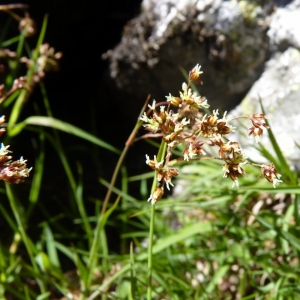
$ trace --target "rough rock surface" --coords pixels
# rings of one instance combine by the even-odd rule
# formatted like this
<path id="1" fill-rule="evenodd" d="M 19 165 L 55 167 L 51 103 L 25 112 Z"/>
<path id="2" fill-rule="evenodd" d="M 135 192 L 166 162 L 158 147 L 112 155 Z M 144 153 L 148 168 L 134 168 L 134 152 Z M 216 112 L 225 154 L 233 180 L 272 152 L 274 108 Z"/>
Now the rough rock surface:
<path id="1" fill-rule="evenodd" d="M 259 76 L 268 52 L 268 40 L 266 34 L 266 27 L 263 22 L 267 14 L 259 5 L 243 2 L 212 0 L 199 1 L 191 0 L 144 0 L 142 4 L 142 10 L 140 15 L 127 24 L 124 30 L 122 40 L 118 46 L 104 55 L 110 60 L 111 75 L 115 80 L 118 87 L 123 89 L 130 97 L 138 98 L 142 102 L 148 93 L 158 100 L 163 100 L 165 95 L 172 93 L 178 93 L 184 78 L 180 72 L 179 66 L 188 71 L 198 62 L 202 65 L 204 85 L 200 89 L 201 94 L 206 96 L 213 107 L 225 109 L 235 106 Z"/>
<path id="2" fill-rule="evenodd" d="M 296 48 L 288 48 L 284 53 L 276 53 L 266 64 L 265 70 L 260 78 L 255 83 L 242 103 L 229 114 L 229 116 L 238 116 L 261 111 L 259 100 L 260 98 L 267 115 L 270 126 L 276 137 L 278 143 L 282 151 L 284 156 L 288 158 L 298 167 L 299 161 L 299 150 L 295 143 L 300 144 L 300 51 Z M 257 161 L 262 161 L 260 153 L 254 151 L 253 147 L 247 147 L 255 142 L 252 136 L 248 138 L 240 133 L 237 138 L 241 143 L 245 149 L 251 149 L 251 153 L 247 153 L 251 158 Z M 267 134 L 260 138 L 262 145 L 273 153 L 271 144 Z M 241 122 L 247 127 L 250 122 Z"/>
<path id="3" fill-rule="evenodd" d="M 238 115 L 249 114 L 262 111 L 260 108 L 259 97 L 261 100 L 273 132 L 285 157 L 298 169 L 300 169 L 300 152 L 297 145 L 300 145 L 300 44 L 300 1 L 296 0 L 285 6 L 280 7 L 273 13 L 267 34 L 269 38 L 271 58 L 267 62 L 263 73 L 259 79 L 254 84 L 248 94 L 240 105 L 232 111 L 230 115 Z M 246 153 L 252 158 L 259 160 L 263 160 L 258 152 L 251 147 L 247 147 L 249 143 L 253 143 L 253 139 L 248 139 L 239 134 L 237 138 L 241 143 L 245 149 L 251 149 L 251 153 Z M 272 147 L 267 135 L 260 138 L 262 145 L 272 152 Z"/>
<path id="4" fill-rule="evenodd" d="M 270 49 L 273 53 L 277 51 L 283 51 L 292 46 L 293 47 L 300 49 L 300 1 L 297 0 L 284 7 L 279 7 L 274 13 L 271 20 L 267 34 L 270 40 Z"/>

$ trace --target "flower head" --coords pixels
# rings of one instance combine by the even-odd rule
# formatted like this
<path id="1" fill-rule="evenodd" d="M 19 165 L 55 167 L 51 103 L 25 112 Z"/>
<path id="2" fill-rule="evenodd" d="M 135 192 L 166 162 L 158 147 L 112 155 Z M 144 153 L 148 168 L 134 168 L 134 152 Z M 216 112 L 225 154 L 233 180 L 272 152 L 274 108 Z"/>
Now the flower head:
<path id="1" fill-rule="evenodd" d="M 200 79 L 200 74 L 204 73 L 201 70 L 200 72 L 201 67 L 198 63 L 189 73 L 189 80 L 198 84 L 202 84 L 202 81 Z"/>
<path id="2" fill-rule="evenodd" d="M 153 160 L 150 160 L 149 156 L 147 154 L 146 156 L 146 164 L 150 166 L 153 170 L 159 171 L 163 168 L 162 167 L 164 161 L 163 160 L 160 162 L 157 161 L 156 157 L 155 155 Z"/>
<path id="3" fill-rule="evenodd" d="M 1 144 L 0 153 L 0 180 L 3 180 L 9 183 L 17 184 L 24 181 L 26 177 L 28 177 L 30 172 L 32 168 L 28 169 L 26 163 L 27 161 L 23 159 L 23 157 L 16 161 L 11 161 L 12 157 L 12 156 L 7 155 L 12 152 L 8 150 L 9 146 L 10 145 L 6 146 L 3 144 Z"/>
<path id="4" fill-rule="evenodd" d="M 189 159 L 192 159 L 193 157 L 198 155 L 199 156 L 204 155 L 206 154 L 204 150 L 201 148 L 204 143 L 205 142 L 199 142 L 195 143 L 190 143 L 188 147 L 183 151 L 183 154 L 184 160 L 189 161 Z"/>
<path id="5" fill-rule="evenodd" d="M 265 164 L 261 165 L 262 174 L 268 181 L 273 183 L 273 187 L 275 188 L 277 184 L 281 183 L 282 181 L 281 179 L 280 181 L 281 175 L 282 174 L 279 174 L 275 168 L 274 164 L 272 163 L 268 164 Z"/>
<path id="6" fill-rule="evenodd" d="M 173 186 L 172 177 L 178 175 L 179 171 L 170 167 L 181 161 L 199 160 L 207 153 L 201 148 L 204 144 L 209 147 L 218 147 L 218 158 L 214 157 L 209 158 L 223 160 L 223 177 L 230 178 L 233 182 L 233 186 L 239 187 L 239 183 L 238 179 L 245 174 L 244 165 L 248 164 L 260 167 L 264 176 L 268 181 L 272 182 L 274 187 L 281 182 L 280 177 L 273 164 L 267 164 L 261 165 L 253 163 L 247 160 L 247 156 L 243 152 L 238 142 L 231 141 L 228 135 L 236 130 L 229 122 L 239 118 L 245 118 L 251 121 L 252 125 L 248 131 L 248 135 L 254 135 L 257 142 L 264 130 L 269 127 L 265 122 L 266 117 L 262 114 L 254 114 L 227 119 L 226 112 L 220 118 L 218 109 L 206 114 L 202 109 L 210 107 L 206 98 L 193 91 L 193 83 L 202 83 L 200 76 L 202 74 L 201 67 L 198 63 L 189 73 L 188 82 L 182 84 L 182 89 L 179 93 L 179 97 L 174 96 L 170 93 L 166 98 L 168 105 L 153 101 L 152 105 L 147 106 L 151 109 L 139 118 L 146 124 L 142 125 L 151 133 L 144 136 L 145 138 L 154 137 L 159 137 L 167 144 L 162 147 L 164 157 L 159 156 L 162 161 L 157 162 L 156 155 L 152 161 L 146 154 L 146 162 L 155 172 L 156 188 L 149 198 L 153 205 L 163 196 L 165 186 L 169 190 Z M 182 156 L 171 160 L 174 148 L 181 145 L 183 150 Z M 175 108 L 175 114 L 172 108 Z"/>
<path id="7" fill-rule="evenodd" d="M 259 138 L 263 133 L 263 131 L 266 127 L 268 130 L 269 126 L 264 122 L 263 122 L 266 118 L 267 117 L 263 114 L 259 114 L 258 113 L 250 115 L 247 117 L 252 121 L 252 125 L 248 130 L 248 136 L 252 135 L 253 134 L 255 138 L 256 142 L 259 142 Z"/>
<path id="8" fill-rule="evenodd" d="M 148 199 L 148 202 L 152 201 L 151 202 L 152 206 L 153 205 L 161 199 L 164 193 L 163 189 L 159 187 L 156 187 L 156 188 L 153 193 L 152 193 Z"/>
<path id="9" fill-rule="evenodd" d="M 181 102 L 182 102 L 181 98 L 172 96 L 169 92 L 169 96 L 166 96 L 167 102 L 168 102 L 172 103 L 170 104 L 176 107 L 180 107 L 182 106 Z"/>

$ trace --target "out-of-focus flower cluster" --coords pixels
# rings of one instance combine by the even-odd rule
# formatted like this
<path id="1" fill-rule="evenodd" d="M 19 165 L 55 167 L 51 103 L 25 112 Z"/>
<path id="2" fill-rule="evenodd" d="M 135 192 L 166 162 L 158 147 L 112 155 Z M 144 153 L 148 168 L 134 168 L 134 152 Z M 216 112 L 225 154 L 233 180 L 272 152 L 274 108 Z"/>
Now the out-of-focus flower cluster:
<path id="1" fill-rule="evenodd" d="M 233 142 L 226 136 L 236 129 L 229 124 L 226 115 L 226 111 L 220 119 L 218 110 L 214 110 L 211 114 L 205 114 L 204 110 L 210 108 L 206 98 L 198 95 L 190 87 L 191 83 L 202 84 L 200 77 L 202 73 L 198 64 L 189 72 L 189 78 L 188 83 L 182 83 L 182 90 L 177 98 L 170 94 L 166 97 L 168 103 L 167 107 L 153 101 L 152 105 L 148 105 L 150 110 L 139 118 L 144 122 L 145 129 L 151 133 L 146 135 L 155 137 L 160 136 L 167 145 L 166 155 L 161 161 L 157 161 L 156 155 L 152 161 L 146 154 L 146 162 L 152 169 L 156 171 L 156 188 L 149 198 L 153 205 L 164 195 L 164 188 L 170 189 L 170 186 L 174 186 L 172 182 L 172 177 L 178 175 L 179 171 L 173 167 L 174 163 L 183 160 L 187 161 L 192 160 L 200 160 L 206 153 L 202 148 L 204 144 L 214 147 L 218 147 L 218 157 L 213 159 L 218 159 L 224 162 L 222 167 L 223 173 L 223 177 L 229 177 L 233 182 L 233 186 L 238 186 L 238 178 L 246 173 L 242 167 L 246 164 L 251 164 L 247 159 L 246 155 L 242 151 L 238 142 Z M 257 142 L 264 131 L 268 127 L 264 121 L 267 118 L 262 114 L 256 114 L 245 116 L 241 116 L 238 118 L 247 118 L 252 122 L 252 126 L 248 130 L 248 136 L 253 135 Z M 275 186 L 281 182 L 280 176 L 272 163 L 263 165 L 253 164 L 260 167 L 262 171 L 262 175 Z M 181 157 L 171 160 L 172 152 L 180 144 L 186 145 Z M 173 108 L 178 111 L 176 113 L 171 109 Z"/>
<path id="2" fill-rule="evenodd" d="M 26 160 L 24 160 L 22 156 L 18 161 L 12 161 L 12 156 L 8 155 L 13 152 L 8 150 L 9 146 L 10 145 L 6 146 L 2 143 L 1 142 L 0 155 L 0 180 L 3 180 L 11 184 L 16 184 L 20 183 L 24 181 L 26 177 L 28 177 L 30 172 L 32 168 L 27 168 Z M 5 131 L 5 129 L 1 127 L 2 125 L 5 121 L 5 117 L 3 116 L 1 117 L 0 118 L 0 136 L 2 136 Z"/>
<path id="3" fill-rule="evenodd" d="M 36 82 L 40 81 L 41 78 L 44 78 L 45 74 L 45 72 L 54 71 L 58 70 L 59 68 L 58 60 L 62 57 L 62 53 L 60 52 L 55 52 L 55 49 L 48 44 L 44 44 L 40 45 L 39 50 L 39 55 L 37 59 L 35 61 L 26 57 L 23 57 L 19 60 L 23 63 L 26 63 L 28 68 L 31 68 L 33 65 L 35 69 L 34 80 Z"/>
<path id="4" fill-rule="evenodd" d="M 8 4 L 0 5 L 0 11 L 3 11 L 9 13 L 15 20 L 19 22 L 19 29 L 25 37 L 33 36 L 36 32 L 36 28 L 34 20 L 31 18 L 27 10 L 28 9 L 28 5 L 19 3 L 14 3 L 16 4 Z M 20 11 L 20 10 L 24 12 L 24 15 L 20 15 L 14 11 L 16 11 L 16 10 Z"/>
<path id="5" fill-rule="evenodd" d="M 15 92 L 20 89 L 24 89 L 29 93 L 34 89 L 35 85 L 45 77 L 45 73 L 51 71 L 55 71 L 59 69 L 59 61 L 62 56 L 62 52 L 55 52 L 55 49 L 46 43 L 39 46 L 39 48 L 32 51 L 32 55 L 29 57 L 21 57 L 15 52 L 9 49 L 0 49 L 0 73 L 4 73 L 8 68 L 6 67 L 13 64 L 16 69 L 19 62 L 26 64 L 28 70 L 27 74 L 18 78 L 14 77 L 13 83 L 9 80 L 0 85 L 0 104 L 3 102 Z M 9 13 L 19 24 L 19 29 L 22 35 L 26 38 L 31 36 L 36 33 L 35 23 L 27 11 L 29 5 L 23 4 L 9 4 L 5 5 L 0 5 L 0 10 Z M 23 15 L 17 14 L 14 10 L 23 11 Z"/>
<path id="6" fill-rule="evenodd" d="M 45 73 L 52 70 L 57 70 L 59 66 L 57 61 L 62 57 L 62 52 L 55 52 L 55 49 L 46 44 L 41 44 L 38 49 L 34 49 L 29 57 L 20 57 L 20 54 L 10 49 L 0 49 L 0 73 L 3 83 L 0 84 L 0 104 L 6 100 L 16 92 L 21 89 L 24 91 L 22 101 L 25 101 L 33 90 L 37 83 L 45 77 Z M 31 168 L 27 168 L 26 160 L 22 157 L 18 160 L 12 161 L 11 151 L 4 144 L 0 144 L 0 179 L 10 183 L 17 184 L 24 181 L 29 175 Z M 18 22 L 19 26 L 21 40 L 31 36 L 36 33 L 35 23 L 27 11 L 29 5 L 16 3 L 14 4 L 8 4 L 0 5 L 0 12 L 8 13 L 12 18 Z M 27 65 L 27 73 L 19 77 L 16 73 L 19 69 L 21 62 Z M 2 127 L 5 121 L 5 117 L 3 115 L 0 119 L 0 137 L 6 130 Z"/>

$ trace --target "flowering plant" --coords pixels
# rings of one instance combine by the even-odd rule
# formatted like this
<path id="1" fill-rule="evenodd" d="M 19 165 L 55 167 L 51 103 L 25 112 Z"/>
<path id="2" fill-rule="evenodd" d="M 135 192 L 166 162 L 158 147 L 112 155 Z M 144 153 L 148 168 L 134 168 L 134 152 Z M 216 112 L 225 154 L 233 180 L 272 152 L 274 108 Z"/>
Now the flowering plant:
<path id="1" fill-rule="evenodd" d="M 167 103 L 157 103 L 153 101 L 152 105 L 148 105 L 149 109 L 147 113 L 145 112 L 140 118 L 144 123 L 145 129 L 151 133 L 144 136 L 147 137 L 161 137 L 165 149 L 159 160 L 156 156 L 152 159 L 146 154 L 146 164 L 156 171 L 156 183 L 148 201 L 154 204 L 163 196 L 165 187 L 169 189 L 173 184 L 171 179 L 179 174 L 179 170 L 173 167 L 178 161 L 191 161 L 205 159 L 216 159 L 224 161 L 222 168 L 223 172 L 223 177 L 229 177 L 233 182 L 233 186 L 239 187 L 238 178 L 246 173 L 242 166 L 249 164 L 260 167 L 264 177 L 275 186 L 282 181 L 280 179 L 281 175 L 277 171 L 273 163 L 265 164 L 258 164 L 248 161 L 238 142 L 232 141 L 226 136 L 231 133 L 236 129 L 229 122 L 238 118 L 245 118 L 250 120 L 252 124 L 248 131 L 249 136 L 253 135 L 258 143 L 260 137 L 268 126 L 264 121 L 267 117 L 263 114 L 257 113 L 230 119 L 227 119 L 226 111 L 221 119 L 218 110 L 214 110 L 212 114 L 208 114 L 204 113 L 204 109 L 210 108 L 206 98 L 195 93 L 191 87 L 191 83 L 202 84 L 200 77 L 202 73 L 198 64 L 189 72 L 188 83 L 182 83 L 182 90 L 177 98 L 170 94 L 166 97 Z M 218 157 L 207 157 L 203 147 L 205 145 L 218 148 Z M 173 150 L 178 146 L 184 144 L 184 149 L 182 157 L 171 159 Z M 176 114 L 171 108 L 176 108 Z"/>
<path id="2" fill-rule="evenodd" d="M 27 168 L 27 163 L 26 165 L 27 160 L 24 160 L 22 156 L 18 161 L 12 161 L 12 157 L 8 154 L 12 152 L 7 149 L 11 146 L 6 146 L 2 143 L 1 142 L 0 155 L 0 180 L 3 180 L 11 184 L 16 184 L 20 183 L 24 181 L 26 177 L 28 177 L 30 172 L 32 168 Z M 4 115 L 3 117 L 0 117 L 0 126 L 4 123 L 5 119 Z M 5 128 L 1 128 L 0 131 L 0 136 L 5 132 Z"/>
<path id="3" fill-rule="evenodd" d="M 58 60 L 62 57 L 62 52 L 57 52 L 48 44 L 42 44 L 44 29 L 42 29 L 40 38 L 36 49 L 29 53 L 28 57 L 22 55 L 22 47 L 18 46 L 17 51 L 1 47 L 0 52 L 1 63 L 0 64 L 0 73 L 8 74 L 0 84 L 0 105 L 9 106 L 16 98 L 16 103 L 12 109 L 9 118 L 7 126 L 11 128 L 16 124 L 17 119 L 24 104 L 37 85 L 45 77 L 45 73 L 51 70 L 56 70 L 58 67 Z M 17 184 L 24 181 L 29 175 L 32 168 L 27 168 L 26 161 L 22 157 L 16 161 L 12 161 L 12 157 L 8 154 L 12 152 L 8 150 L 9 146 L 1 144 L 0 153 L 0 179 L 10 183 Z M 0 11 L 6 12 L 15 19 L 19 23 L 20 37 L 20 46 L 24 43 L 23 39 L 34 35 L 36 31 L 35 23 L 27 11 L 28 6 L 24 4 L 6 4 L 0 6 Z M 27 74 L 19 77 L 16 76 L 19 69 L 20 64 L 25 64 L 27 68 Z M 0 116 L 0 137 L 5 131 L 4 124 L 5 120 L 5 116 Z M 14 11 L 19 10 L 24 12 L 20 15 Z M 5 43 L 10 46 L 11 41 Z M 9 72 L 11 69 L 11 75 Z"/>

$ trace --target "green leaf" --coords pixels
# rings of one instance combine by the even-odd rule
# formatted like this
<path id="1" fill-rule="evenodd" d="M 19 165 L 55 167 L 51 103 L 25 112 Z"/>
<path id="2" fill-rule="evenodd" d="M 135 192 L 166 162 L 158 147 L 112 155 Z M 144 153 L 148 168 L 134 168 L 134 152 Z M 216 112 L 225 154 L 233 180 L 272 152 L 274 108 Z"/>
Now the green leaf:
<path id="1" fill-rule="evenodd" d="M 174 234 L 158 240 L 154 245 L 153 248 L 153 254 L 159 253 L 160 252 L 168 247 L 193 236 L 197 234 L 201 234 L 211 232 L 215 230 L 215 228 L 212 224 L 212 223 L 208 221 L 204 221 L 204 222 L 192 224 L 181 229 Z M 143 260 L 147 258 L 147 253 L 143 253 L 141 254 L 136 256 L 136 260 Z"/>
<path id="2" fill-rule="evenodd" d="M 51 264 L 52 265 L 55 267 L 60 269 L 60 264 L 58 256 L 56 247 L 55 247 L 53 235 L 51 230 L 49 226 L 47 224 L 44 228 L 44 233 L 46 241 L 46 244 L 47 250 Z"/>
<path id="3" fill-rule="evenodd" d="M 47 293 L 44 293 L 40 295 L 36 298 L 36 300 L 40 300 L 49 299 L 49 298 L 51 294 L 50 292 L 45 292 Z"/>
<path id="4" fill-rule="evenodd" d="M 39 252 L 35 257 L 35 259 L 38 264 L 40 268 L 43 272 L 49 271 L 51 268 L 51 264 L 49 258 L 46 253 L 42 252 Z"/>
<path id="5" fill-rule="evenodd" d="M 42 176 L 43 178 L 44 162 L 45 155 L 44 146 L 44 136 L 41 132 L 40 137 L 41 145 L 41 149 L 39 150 L 39 154 L 37 158 L 36 159 L 35 163 L 33 176 L 32 183 L 30 191 L 29 200 L 32 203 L 36 203 L 39 197 L 40 192 L 41 188 Z"/>
<path id="6" fill-rule="evenodd" d="M 230 265 L 223 265 L 217 270 L 212 279 L 208 284 L 206 288 L 205 289 L 207 293 L 211 293 L 217 285 L 220 279 L 226 274 L 230 267 Z"/>
<path id="7" fill-rule="evenodd" d="M 52 128 L 60 130 L 67 133 L 78 137 L 86 140 L 97 145 L 113 152 L 117 154 L 121 154 L 119 150 L 98 138 L 91 134 L 75 126 L 70 124 L 51 117 L 41 116 L 31 116 L 20 123 L 10 128 L 10 136 L 13 136 L 17 134 L 22 130 L 28 125 L 43 126 Z"/>
<path id="8" fill-rule="evenodd" d="M 272 162 L 276 165 L 280 164 L 280 166 L 284 175 L 288 177 L 290 181 L 290 183 L 295 184 L 297 183 L 297 178 L 295 175 L 295 174 L 291 169 L 286 159 L 283 155 L 279 145 L 271 128 L 269 123 L 267 119 L 265 121 L 268 126 L 269 126 L 268 133 L 272 146 L 276 154 L 276 156 L 278 160 Z M 261 99 L 260 98 L 260 103 L 263 113 L 265 114 Z"/>

